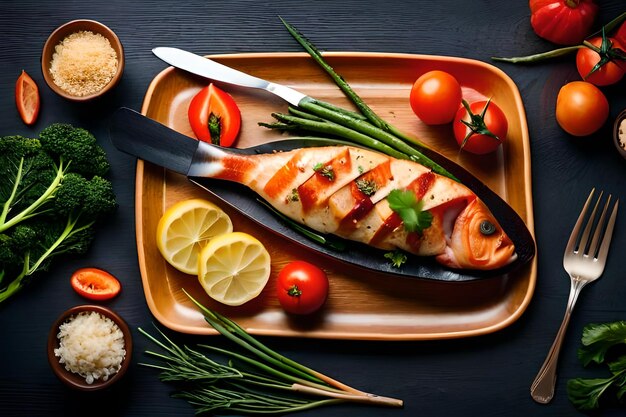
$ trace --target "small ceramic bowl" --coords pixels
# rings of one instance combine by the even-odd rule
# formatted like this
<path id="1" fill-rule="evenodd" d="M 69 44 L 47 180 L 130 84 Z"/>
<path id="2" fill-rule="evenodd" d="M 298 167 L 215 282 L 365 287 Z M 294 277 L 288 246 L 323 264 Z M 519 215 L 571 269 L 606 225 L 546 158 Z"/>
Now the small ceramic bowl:
<path id="1" fill-rule="evenodd" d="M 120 316 L 110 309 L 99 305 L 80 305 L 69 309 L 61 314 L 59 318 L 53 324 L 49 333 L 47 347 L 48 359 L 53 371 L 60 380 L 68 386 L 75 389 L 83 391 L 92 391 L 101 390 L 111 386 L 123 377 L 130 365 L 133 345 L 131 332 L 127 324 Z M 111 376 L 105 381 L 98 379 L 91 384 L 87 383 L 85 378 L 79 375 L 66 370 L 64 365 L 59 362 L 60 358 L 55 355 L 54 350 L 59 347 L 59 341 L 58 337 L 59 327 L 69 319 L 74 316 L 82 312 L 89 312 L 94 311 L 112 320 L 119 327 L 123 334 L 126 353 L 124 358 L 121 363 L 121 367 L 119 371 Z"/>
<path id="2" fill-rule="evenodd" d="M 58 27 L 48 38 L 43 49 L 41 59 L 42 73 L 47 84 L 56 94 L 69 100 L 82 102 L 94 99 L 103 95 L 115 87 L 121 79 L 123 72 L 125 63 L 123 47 L 117 35 L 108 27 L 103 24 L 93 20 L 73 20 Z M 50 71 L 51 64 L 56 46 L 68 36 L 79 31 L 88 31 L 99 34 L 108 39 L 110 44 L 117 56 L 117 70 L 110 82 L 97 92 L 92 94 L 81 96 L 71 94 L 61 88 L 56 84 Z"/>
<path id="3" fill-rule="evenodd" d="M 626 108 L 618 115 L 615 121 L 614 125 L 613 134 L 615 146 L 622 157 L 626 158 Z M 620 133 L 621 131 L 622 139 L 620 139 Z"/>

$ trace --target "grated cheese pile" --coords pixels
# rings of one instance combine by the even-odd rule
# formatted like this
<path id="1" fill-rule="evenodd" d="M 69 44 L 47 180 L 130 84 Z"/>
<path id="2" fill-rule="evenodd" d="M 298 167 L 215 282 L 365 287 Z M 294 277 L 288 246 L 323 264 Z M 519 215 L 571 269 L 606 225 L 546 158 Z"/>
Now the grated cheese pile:
<path id="1" fill-rule="evenodd" d="M 118 58 L 108 39 L 101 35 L 90 31 L 79 31 L 64 38 L 55 48 L 51 63 L 50 72 L 56 85 L 68 93 L 75 96 L 84 96 L 96 93 L 104 88 L 113 78 L 117 70 Z"/>
<path id="2" fill-rule="evenodd" d="M 60 357 L 60 363 L 65 365 L 66 370 L 80 375 L 85 378 L 87 383 L 91 384 L 98 379 L 105 381 L 120 370 L 122 362 L 126 354 L 123 334 L 119 327 L 110 319 L 97 312 L 82 312 L 72 318 L 61 325 L 57 336 L 60 342 L 59 348 L 54 350 L 55 356 Z"/>

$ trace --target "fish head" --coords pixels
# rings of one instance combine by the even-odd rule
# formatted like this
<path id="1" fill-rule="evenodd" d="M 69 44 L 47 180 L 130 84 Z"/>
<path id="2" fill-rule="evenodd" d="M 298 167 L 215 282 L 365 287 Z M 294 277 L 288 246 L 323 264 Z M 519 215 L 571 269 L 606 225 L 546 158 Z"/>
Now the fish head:
<path id="1" fill-rule="evenodd" d="M 475 198 L 462 208 L 450 227 L 451 231 L 447 239 L 447 246 L 445 252 L 437 257 L 437 260 L 443 264 L 452 268 L 487 270 L 496 269 L 513 262 L 516 258 L 515 247 L 512 241 L 505 232 L 485 204 L 480 199 Z"/>

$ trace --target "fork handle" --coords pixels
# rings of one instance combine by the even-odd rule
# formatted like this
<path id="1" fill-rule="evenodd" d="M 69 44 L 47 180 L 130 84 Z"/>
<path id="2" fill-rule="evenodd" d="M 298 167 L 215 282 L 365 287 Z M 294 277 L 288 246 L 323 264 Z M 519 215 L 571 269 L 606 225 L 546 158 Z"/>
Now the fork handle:
<path id="1" fill-rule="evenodd" d="M 564 317 L 553 343 L 544 362 L 531 386 L 531 395 L 534 400 L 539 403 L 545 404 L 550 402 L 554 395 L 556 380 L 556 372 L 559 355 L 574 306 L 582 289 L 589 281 L 572 278 L 571 283 L 569 297 Z"/>

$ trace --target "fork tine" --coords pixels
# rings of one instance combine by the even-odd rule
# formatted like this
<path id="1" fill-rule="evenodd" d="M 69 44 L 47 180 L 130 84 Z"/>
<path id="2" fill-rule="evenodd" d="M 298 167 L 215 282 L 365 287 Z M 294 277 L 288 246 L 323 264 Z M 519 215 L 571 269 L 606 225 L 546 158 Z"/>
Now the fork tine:
<path id="1" fill-rule="evenodd" d="M 596 213 L 600 202 L 602 198 L 603 192 L 601 191 L 599 196 L 590 215 L 582 235 L 578 248 L 576 252 L 582 256 L 586 253 L 587 246 L 588 240 L 591 234 L 591 231 L 593 227 L 594 220 L 596 217 Z"/>
<path id="2" fill-rule="evenodd" d="M 609 249 L 617 214 L 619 202 L 619 198 L 614 205 L 610 218 L 608 222 L 604 236 L 598 254 L 597 259 L 600 261 L 605 261 L 607 257 Z"/>
<path id="3" fill-rule="evenodd" d="M 611 201 L 612 196 L 610 194 L 603 208 L 600 218 L 597 222 L 593 238 L 589 246 L 589 250 L 585 252 L 587 255 L 595 258 L 598 251 L 599 246 L 598 242 L 603 235 L 606 218 L 609 205 Z M 590 218 L 590 223 L 592 220 Z"/>
<path id="4" fill-rule="evenodd" d="M 582 226 L 584 219 L 592 198 L 596 188 L 593 188 L 590 193 L 585 203 L 576 223 L 570 235 L 566 248 L 565 254 L 571 253 L 575 251 L 576 246 L 576 242 L 579 235 L 579 232 Z"/>

